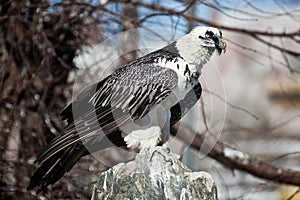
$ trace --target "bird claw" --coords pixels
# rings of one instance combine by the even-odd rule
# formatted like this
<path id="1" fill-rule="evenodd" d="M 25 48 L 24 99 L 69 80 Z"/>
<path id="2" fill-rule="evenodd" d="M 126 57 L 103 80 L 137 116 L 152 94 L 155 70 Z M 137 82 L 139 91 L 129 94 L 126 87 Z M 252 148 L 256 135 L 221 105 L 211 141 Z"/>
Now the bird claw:
<path id="1" fill-rule="evenodd" d="M 154 150 L 152 153 L 149 161 L 152 162 L 153 157 L 155 153 L 159 153 L 163 158 L 165 162 L 170 162 L 171 164 L 172 166 L 173 164 L 173 160 L 170 158 L 166 158 L 170 156 L 166 155 L 163 153 L 157 150 Z M 167 154 L 170 153 L 170 149 L 168 147 L 167 150 Z"/>

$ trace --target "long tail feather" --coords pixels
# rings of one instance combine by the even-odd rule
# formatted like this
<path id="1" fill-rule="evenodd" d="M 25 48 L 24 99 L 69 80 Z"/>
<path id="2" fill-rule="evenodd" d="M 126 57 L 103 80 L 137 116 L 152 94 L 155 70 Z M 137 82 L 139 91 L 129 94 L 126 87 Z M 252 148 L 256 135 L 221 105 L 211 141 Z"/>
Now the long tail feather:
<path id="1" fill-rule="evenodd" d="M 73 167 L 80 158 L 88 154 L 88 152 L 86 148 L 81 144 L 77 144 L 72 146 L 71 146 L 66 149 L 55 154 L 44 161 L 42 163 L 34 173 L 27 188 L 28 190 L 32 189 L 37 186 L 41 189 L 45 188 L 49 185 L 54 183 Z"/>
<path id="2" fill-rule="evenodd" d="M 56 145 L 56 143 L 50 143 L 41 153 L 36 161 L 39 166 L 34 173 L 27 188 L 29 190 L 34 188 L 38 185 L 39 189 L 45 189 L 48 185 L 53 184 L 65 174 L 65 173 L 70 171 L 80 158 L 93 152 L 110 147 L 113 145 L 120 146 L 125 146 L 125 143 L 121 136 L 121 132 L 116 131 L 107 136 L 106 140 L 100 140 L 94 139 L 90 140 L 90 144 L 85 144 L 90 146 L 88 150 L 78 136 L 64 142 L 64 144 Z M 59 139 L 55 141 L 59 143 Z M 61 135 L 57 137 L 64 137 Z M 49 148 L 52 151 L 48 151 Z M 109 140 L 111 142 L 106 142 Z"/>

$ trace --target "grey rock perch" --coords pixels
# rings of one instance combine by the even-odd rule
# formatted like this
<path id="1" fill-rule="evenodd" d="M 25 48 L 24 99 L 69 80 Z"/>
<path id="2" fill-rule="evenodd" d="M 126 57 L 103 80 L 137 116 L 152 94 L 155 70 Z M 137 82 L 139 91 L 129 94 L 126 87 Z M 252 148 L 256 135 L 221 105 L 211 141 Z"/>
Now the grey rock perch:
<path id="1" fill-rule="evenodd" d="M 162 200 L 166 199 L 173 200 L 193 200 L 197 199 L 202 200 L 217 200 L 217 189 L 214 181 L 210 174 L 201 171 L 199 172 L 193 172 L 185 166 L 179 161 L 179 156 L 170 152 L 168 148 L 161 146 L 157 146 L 153 151 L 144 150 L 137 154 L 135 160 L 127 163 L 121 163 L 104 172 L 100 175 L 99 179 L 93 190 L 92 200 L 113 200 L 117 199 L 124 200 L 155 200 L 159 199 Z"/>

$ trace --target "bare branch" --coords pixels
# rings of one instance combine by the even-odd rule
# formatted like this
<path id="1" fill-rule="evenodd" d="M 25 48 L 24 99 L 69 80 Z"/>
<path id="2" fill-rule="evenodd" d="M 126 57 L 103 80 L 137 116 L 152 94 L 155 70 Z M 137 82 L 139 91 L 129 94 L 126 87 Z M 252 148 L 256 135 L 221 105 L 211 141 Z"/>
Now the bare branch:
<path id="1" fill-rule="evenodd" d="M 300 56 L 300 53 L 298 52 L 297 52 L 287 49 L 284 48 L 271 43 L 261 38 L 255 34 L 249 34 L 257 40 L 273 48 L 286 53 L 296 57 L 299 56 Z"/>
<path id="2" fill-rule="evenodd" d="M 294 196 L 296 196 L 299 192 L 300 194 L 300 189 L 298 186 L 298 189 L 285 200 L 292 200 Z"/>
<path id="3" fill-rule="evenodd" d="M 216 97 L 222 101 L 230 107 L 237 110 L 241 111 L 247 114 L 257 120 L 259 120 L 259 117 L 250 111 L 245 108 L 235 105 L 227 101 L 225 100 L 227 99 L 225 99 L 216 93 L 212 91 L 206 90 L 208 89 L 203 89 L 203 91 L 208 93 Z"/>
<path id="4" fill-rule="evenodd" d="M 187 20 L 191 20 L 216 27 L 226 30 L 230 31 L 243 33 L 246 34 L 267 36 L 274 37 L 292 37 L 296 35 L 300 36 L 300 32 L 299 31 L 289 32 L 288 33 L 284 31 L 282 32 L 272 32 L 256 30 L 252 30 L 234 27 L 227 26 L 216 23 L 209 20 L 207 20 L 200 18 L 196 16 L 185 13 L 164 7 L 157 4 L 153 4 L 137 1 L 116 0 L 112 0 L 115 2 L 126 3 L 130 3 L 135 5 L 144 7 L 159 11 L 165 12 L 170 14 L 173 15 L 179 15 L 187 19 Z"/>
<path id="5" fill-rule="evenodd" d="M 290 170 L 292 169 L 286 169 L 274 166 L 258 159 L 250 155 L 233 148 L 218 141 L 215 141 L 216 144 L 214 146 L 208 154 L 208 156 L 216 160 L 231 169 L 237 169 L 248 173 L 260 178 L 281 183 L 296 185 L 300 186 L 300 171 Z M 202 146 L 209 145 L 204 143 L 204 138 L 211 136 L 208 134 L 199 134 L 195 133 L 191 130 L 185 126 L 181 124 L 175 124 L 171 129 L 171 133 L 176 136 L 183 140 L 186 144 L 190 144 L 194 148 L 200 150 Z M 185 134 L 177 134 L 179 128 Z M 235 152 L 231 155 L 225 151 Z"/>

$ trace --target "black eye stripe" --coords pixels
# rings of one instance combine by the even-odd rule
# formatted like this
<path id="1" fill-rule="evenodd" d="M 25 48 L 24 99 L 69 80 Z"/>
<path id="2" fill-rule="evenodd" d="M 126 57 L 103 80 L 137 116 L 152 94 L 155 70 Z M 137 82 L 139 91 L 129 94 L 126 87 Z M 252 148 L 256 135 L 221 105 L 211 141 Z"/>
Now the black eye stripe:
<path id="1" fill-rule="evenodd" d="M 208 36 L 212 37 L 214 36 L 214 33 L 212 31 L 208 31 L 207 30 L 206 35 L 210 35 Z"/>
<path id="2" fill-rule="evenodd" d="M 208 31 L 210 30 L 206 31 L 205 35 L 206 35 L 210 36 L 208 37 L 213 40 L 215 44 L 219 44 L 219 37 L 215 35 L 213 31 Z M 202 39 L 207 39 L 207 38 L 200 35 L 199 34 L 199 38 Z M 222 33 L 223 32 L 219 31 L 220 37 L 222 37 Z"/>

